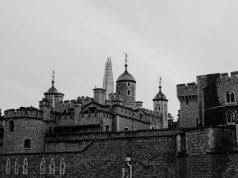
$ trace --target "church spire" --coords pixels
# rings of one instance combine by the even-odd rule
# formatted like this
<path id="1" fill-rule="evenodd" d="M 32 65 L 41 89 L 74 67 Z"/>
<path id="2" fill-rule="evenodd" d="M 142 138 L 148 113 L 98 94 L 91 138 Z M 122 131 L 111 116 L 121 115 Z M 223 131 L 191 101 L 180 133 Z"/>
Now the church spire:
<path id="1" fill-rule="evenodd" d="M 105 65 L 105 70 L 103 82 L 103 86 L 102 88 L 106 90 L 106 99 L 109 99 L 109 94 L 113 93 L 114 89 L 113 79 L 112 66 L 111 61 L 111 57 L 109 57 L 108 56 L 107 61 Z"/>

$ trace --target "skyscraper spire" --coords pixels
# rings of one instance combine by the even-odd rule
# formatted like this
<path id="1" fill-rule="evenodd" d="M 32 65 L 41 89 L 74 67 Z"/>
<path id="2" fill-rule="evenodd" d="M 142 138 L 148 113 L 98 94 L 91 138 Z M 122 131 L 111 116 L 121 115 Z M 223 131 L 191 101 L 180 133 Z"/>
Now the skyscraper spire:
<path id="1" fill-rule="evenodd" d="M 113 79 L 112 66 L 111 61 L 111 57 L 108 57 L 107 61 L 105 65 L 105 72 L 103 82 L 103 86 L 102 88 L 106 90 L 106 99 L 109 99 L 109 94 L 112 93 L 113 93 L 114 89 Z"/>

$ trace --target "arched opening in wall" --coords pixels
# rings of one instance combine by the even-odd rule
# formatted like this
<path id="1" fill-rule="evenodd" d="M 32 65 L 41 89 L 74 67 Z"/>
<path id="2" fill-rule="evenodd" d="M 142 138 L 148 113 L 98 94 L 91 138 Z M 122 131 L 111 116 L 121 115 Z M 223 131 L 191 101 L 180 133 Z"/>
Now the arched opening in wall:
<path id="1" fill-rule="evenodd" d="M 25 139 L 24 142 L 24 148 L 30 148 L 31 144 L 31 140 L 29 139 Z"/>
<path id="2" fill-rule="evenodd" d="M 14 121 L 11 120 L 9 123 L 9 130 L 10 132 L 14 132 L 14 128 L 15 130 L 14 125 Z"/>
<path id="3" fill-rule="evenodd" d="M 231 93 L 230 98 L 231 96 L 231 102 L 235 102 L 235 98 L 234 93 Z"/>
<path id="4" fill-rule="evenodd" d="M 226 93 L 226 102 L 229 103 L 230 101 L 230 94 L 228 93 Z"/>

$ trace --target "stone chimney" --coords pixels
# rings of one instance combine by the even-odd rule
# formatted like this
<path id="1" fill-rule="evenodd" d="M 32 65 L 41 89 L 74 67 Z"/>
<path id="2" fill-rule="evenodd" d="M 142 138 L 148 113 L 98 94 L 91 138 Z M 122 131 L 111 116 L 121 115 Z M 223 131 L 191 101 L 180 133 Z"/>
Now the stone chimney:
<path id="1" fill-rule="evenodd" d="M 97 88 L 93 89 L 94 91 L 94 98 L 95 102 L 96 102 L 103 105 L 105 104 L 106 96 L 106 90 L 101 88 Z"/>

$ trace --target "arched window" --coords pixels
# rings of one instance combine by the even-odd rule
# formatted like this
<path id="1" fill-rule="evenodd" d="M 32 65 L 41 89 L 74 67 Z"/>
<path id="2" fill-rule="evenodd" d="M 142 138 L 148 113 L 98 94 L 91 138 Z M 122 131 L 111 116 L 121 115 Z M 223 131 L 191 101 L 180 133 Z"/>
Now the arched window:
<path id="1" fill-rule="evenodd" d="M 231 102 L 235 102 L 235 97 L 234 93 L 232 93 L 230 94 L 231 100 Z"/>
<path id="2" fill-rule="evenodd" d="M 29 139 L 25 139 L 24 142 L 24 148 L 30 148 L 31 144 L 31 140 Z"/>
<path id="3" fill-rule="evenodd" d="M 230 101 L 230 94 L 228 93 L 226 93 L 226 102 L 229 103 Z"/>
<path id="4" fill-rule="evenodd" d="M 9 123 L 9 130 L 10 132 L 14 132 L 14 121 L 11 120 Z"/>

